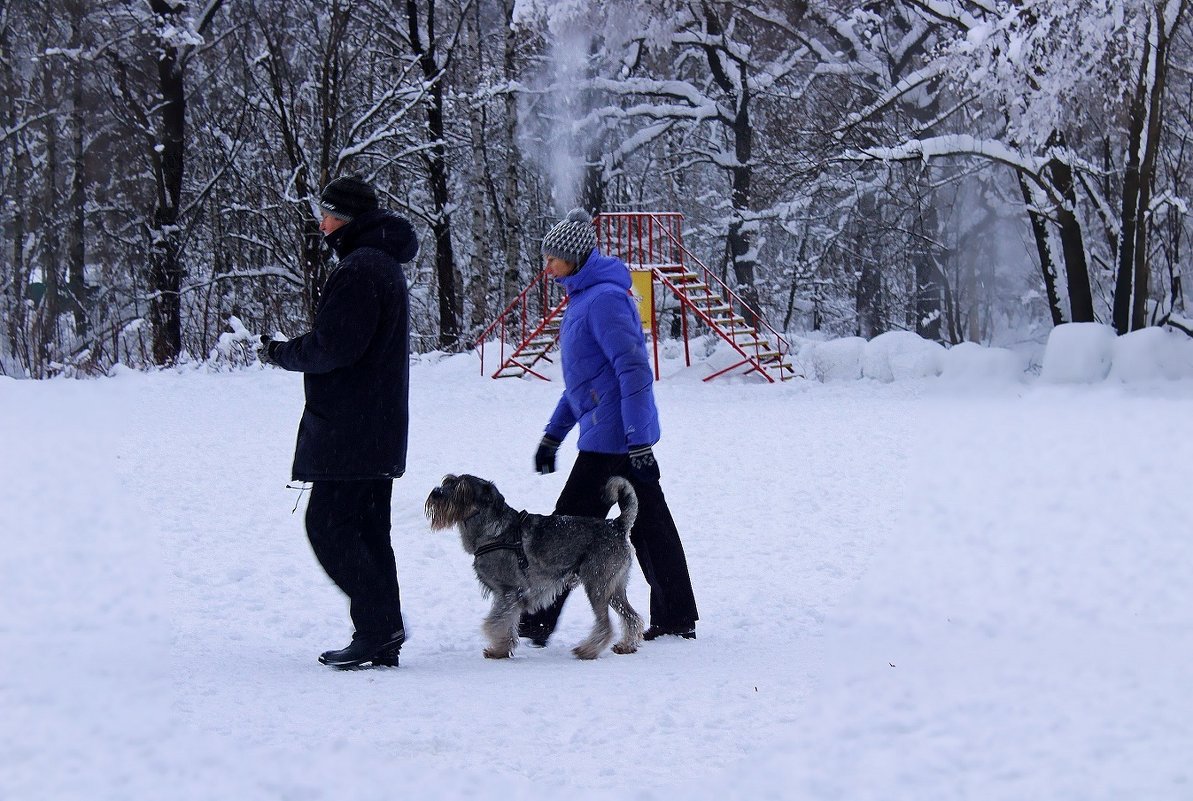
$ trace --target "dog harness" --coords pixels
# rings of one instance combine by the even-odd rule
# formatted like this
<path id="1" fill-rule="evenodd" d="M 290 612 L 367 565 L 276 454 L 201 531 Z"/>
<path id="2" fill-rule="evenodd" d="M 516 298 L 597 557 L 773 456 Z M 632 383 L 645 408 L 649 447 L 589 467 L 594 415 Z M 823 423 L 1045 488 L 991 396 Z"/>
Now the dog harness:
<path id="1" fill-rule="evenodd" d="M 496 539 L 477 548 L 474 554 L 474 558 L 478 558 L 484 555 L 500 550 L 510 550 L 515 552 L 520 569 L 527 570 L 529 563 L 524 551 L 521 533 L 524 522 L 528 516 L 528 511 L 522 510 L 516 520 Z"/>

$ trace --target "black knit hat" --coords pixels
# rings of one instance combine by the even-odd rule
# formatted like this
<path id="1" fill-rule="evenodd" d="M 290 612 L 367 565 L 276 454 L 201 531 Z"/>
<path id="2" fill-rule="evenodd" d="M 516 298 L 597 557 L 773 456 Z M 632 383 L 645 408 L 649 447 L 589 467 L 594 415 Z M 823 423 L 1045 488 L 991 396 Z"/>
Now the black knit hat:
<path id="1" fill-rule="evenodd" d="M 596 246 L 596 238 L 591 215 L 582 208 L 575 208 L 569 212 L 565 219 L 554 226 L 543 238 L 541 249 L 543 255 L 559 258 L 577 266 L 581 266 Z"/>
<path id="2" fill-rule="evenodd" d="M 375 190 L 371 185 L 357 176 L 352 175 L 336 179 L 327 184 L 320 196 L 319 205 L 324 212 L 342 220 L 349 221 L 361 214 L 378 208 L 378 202 Z"/>

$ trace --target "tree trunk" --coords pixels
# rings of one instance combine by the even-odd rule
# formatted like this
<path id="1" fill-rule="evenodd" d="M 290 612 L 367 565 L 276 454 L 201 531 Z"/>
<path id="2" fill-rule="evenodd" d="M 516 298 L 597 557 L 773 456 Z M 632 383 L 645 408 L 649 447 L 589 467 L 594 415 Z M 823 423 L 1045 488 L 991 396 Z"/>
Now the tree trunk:
<path id="1" fill-rule="evenodd" d="M 594 216 L 604 212 L 606 204 L 604 174 L 605 133 L 603 128 L 599 128 L 598 134 L 586 143 L 586 155 L 582 180 L 580 205 Z M 598 92 L 594 90 L 586 90 L 583 108 L 595 108 L 600 104 L 601 99 Z M 599 77 L 595 72 L 595 59 L 591 58 L 595 54 L 596 43 L 595 38 L 590 45 L 590 56 L 586 70 L 589 81 Z"/>
<path id="2" fill-rule="evenodd" d="M 876 264 L 871 259 L 863 259 L 856 287 L 856 335 L 869 340 L 884 332 L 881 310 L 881 291 L 882 287 L 880 274 Z"/>
<path id="3" fill-rule="evenodd" d="M 1164 19 L 1152 7 L 1144 43 L 1143 57 L 1129 109 L 1129 129 L 1121 203 L 1121 230 L 1113 309 L 1114 326 L 1120 334 L 1145 327 L 1150 275 L 1148 248 L 1150 221 L 1149 209 L 1160 144 L 1164 94 L 1172 32 L 1185 12 L 1185 4 L 1181 3 L 1173 19 Z"/>
<path id="4" fill-rule="evenodd" d="M 445 136 L 443 74 L 435 56 L 435 4 L 432 0 L 427 5 L 427 43 L 423 46 L 419 30 L 418 5 L 414 0 L 407 0 L 410 42 L 419 61 L 426 84 L 430 87 L 427 114 L 429 149 L 424 157 L 427 165 L 433 205 L 432 230 L 435 242 L 435 272 L 438 284 L 439 332 L 439 346 L 449 352 L 458 349 L 460 343 L 459 304 L 453 246 L 446 143 Z"/>
<path id="5" fill-rule="evenodd" d="M 12 289 L 13 314 L 9 322 L 9 340 L 15 351 L 20 351 L 22 343 L 26 341 L 27 325 L 28 321 L 25 300 L 28 289 L 28 280 L 24 249 L 26 233 L 24 215 L 18 212 L 13 218 L 12 263 L 13 274 Z M 15 190 L 11 199 L 21 209 L 28 200 L 28 196 L 23 196 L 27 184 L 29 172 L 26 155 L 18 151 L 14 144 L 13 185 Z M 32 372 L 35 366 L 27 351 L 21 360 L 26 370 Z"/>
<path id="6" fill-rule="evenodd" d="M 164 37 L 158 42 L 157 62 L 161 103 L 159 137 L 155 159 L 157 183 L 156 207 L 152 216 L 149 282 L 150 301 L 149 318 L 152 328 L 152 351 L 154 364 L 168 365 L 176 362 L 181 351 L 180 289 L 182 276 L 177 228 L 184 174 L 185 104 L 184 64 L 175 43 Z M 181 27 L 186 5 L 176 6 L 168 0 L 151 0 L 153 12 Z"/>
<path id="7" fill-rule="evenodd" d="M 505 269 L 502 291 L 502 308 L 508 305 L 521 291 L 523 282 L 520 271 L 522 232 L 517 204 L 519 193 L 519 176 L 521 168 L 521 158 L 518 143 L 518 121 L 517 98 L 511 88 L 518 77 L 517 55 L 518 51 L 513 14 L 516 0 L 504 0 L 505 21 L 503 70 L 507 88 L 504 94 L 506 165 L 503 194 L 503 228 L 505 239 Z"/>
<path id="8" fill-rule="evenodd" d="M 300 245 L 300 255 L 303 277 L 306 306 L 310 321 L 313 324 L 315 313 L 327 275 L 329 255 L 323 246 L 323 237 L 319 227 L 319 222 L 302 208 L 298 230 Z M 311 189 L 299 190 L 306 197 Z"/>
<path id="9" fill-rule="evenodd" d="M 480 333 L 488 321 L 488 299 L 492 250 L 486 222 L 485 208 L 487 180 L 484 174 L 487 168 L 487 161 L 485 157 L 484 138 L 485 116 L 482 109 L 473 109 L 470 122 L 470 134 L 474 172 L 472 180 L 472 213 L 473 269 L 468 289 L 471 311 L 469 320 L 470 340 Z M 471 33 L 476 51 L 480 53 L 480 31 L 474 27 Z M 483 65 L 478 61 L 478 72 L 483 71 Z"/>
<path id="10" fill-rule="evenodd" d="M 10 189 L 6 190 L 5 200 L 14 211 L 12 215 L 11 242 L 4 236 L 4 243 L 11 246 L 11 262 L 4 266 L 4 256 L 0 256 L 0 297 L 4 297 L 4 306 L 0 308 L 0 317 L 6 328 L 6 336 L 0 339 L 6 341 L 17 361 L 27 372 L 31 365 L 21 352 L 22 343 L 25 339 L 27 277 L 24 257 L 25 217 L 20 211 L 26 208 L 30 200 L 26 195 L 29 178 L 27 150 L 22 147 L 22 134 L 17 134 L 7 138 L 3 143 L 6 166 L 10 168 Z M 15 130 L 19 112 L 18 79 L 15 70 L 15 58 L 6 57 L 13 52 L 13 32 L 8 18 L 0 18 L 0 52 L 5 54 L 0 63 L 4 92 L 0 94 L 3 112 L 0 122 L 6 130 Z M 11 281 L 2 271 L 6 265 L 11 271 Z M 0 358 L 8 355 L 0 352 Z"/>
<path id="11" fill-rule="evenodd" d="M 1017 179 L 1029 218 L 1036 246 L 1049 309 L 1054 327 L 1065 322 L 1057 285 L 1056 265 L 1052 253 L 1047 220 L 1037 210 L 1037 205 L 1030 186 L 1024 176 L 1019 175 Z"/>
<path id="12" fill-rule="evenodd" d="M 1144 125 L 1143 110 L 1139 101 L 1140 90 L 1138 87 L 1130 108 L 1130 120 L 1125 169 L 1121 199 L 1119 248 L 1113 305 L 1113 325 L 1120 335 L 1131 331 L 1132 290 L 1134 285 L 1135 269 L 1134 262 L 1136 239 L 1140 234 L 1138 222 L 1140 185 L 1140 175 L 1138 153 Z"/>
<path id="13" fill-rule="evenodd" d="M 67 278 L 70 310 L 73 317 L 75 333 L 80 340 L 86 341 L 88 334 L 88 313 L 85 282 L 86 157 L 85 146 L 84 88 L 80 62 L 75 62 L 72 70 L 70 127 L 72 136 L 72 167 L 70 189 L 67 201 Z M 85 9 L 81 2 L 71 2 L 71 48 L 81 48 Z"/>
<path id="14" fill-rule="evenodd" d="M 605 202 L 605 187 L 602 179 L 603 169 L 603 163 L 600 152 L 600 148 L 603 143 L 599 141 L 590 146 L 584 169 L 581 190 L 580 206 L 589 212 L 595 217 L 604 210 Z"/>
<path id="15" fill-rule="evenodd" d="M 733 215 L 728 234 L 729 245 L 734 271 L 738 284 L 738 294 L 753 312 L 761 313 L 756 284 L 756 261 L 751 241 L 754 225 L 748 218 L 752 216 L 751 210 L 752 196 L 752 176 L 753 130 L 749 114 L 749 93 L 745 86 L 746 77 L 743 70 L 742 78 L 743 88 L 733 126 L 735 149 L 735 165 L 732 171 L 732 193 Z M 748 324 L 757 325 L 757 318 L 748 310 L 743 310 Z"/>
<path id="16" fill-rule="evenodd" d="M 705 45 L 705 51 L 713 79 L 729 97 L 734 109 L 734 117 L 730 127 L 734 143 L 734 164 L 730 171 L 732 212 L 728 233 L 728 249 L 738 287 L 737 294 L 749 308 L 741 310 L 748 324 L 757 325 L 755 312 L 760 313 L 756 283 L 756 262 L 751 244 L 754 223 L 751 219 L 752 187 L 753 129 L 750 113 L 751 96 L 748 73 L 744 65 L 739 67 L 736 85 L 725 70 L 720 58 L 720 50 L 710 45 Z M 711 8 L 705 5 L 706 32 L 715 38 L 724 34 L 723 26 Z"/>
<path id="17" fill-rule="evenodd" d="M 1069 299 L 1071 321 L 1076 322 L 1095 322 L 1095 317 L 1082 229 L 1075 213 L 1076 201 L 1072 170 L 1067 162 L 1054 158 L 1049 163 L 1047 171 L 1048 177 L 1058 194 L 1063 198 L 1063 202 L 1057 205 L 1057 215 L 1065 267 Z M 1055 147 L 1065 147 L 1065 139 L 1063 133 L 1056 131 L 1050 136 L 1049 145 Z"/>
<path id="18" fill-rule="evenodd" d="M 853 252 L 858 263 L 854 296 L 856 321 L 855 334 L 869 340 L 884 332 L 882 280 L 879 266 L 871 250 L 872 246 L 867 239 L 868 228 L 877 217 L 878 213 L 876 199 L 871 191 L 865 191 L 858 197 L 852 225 L 854 241 Z"/>
<path id="19" fill-rule="evenodd" d="M 45 128 L 45 194 L 42 200 L 39 218 L 42 235 L 42 266 L 44 289 L 39 316 L 40 326 L 37 357 L 40 364 L 46 364 L 54 355 L 54 350 L 60 345 L 58 333 L 58 322 L 61 306 L 61 228 L 58 216 L 59 204 L 58 184 L 59 148 L 58 115 L 52 114 L 47 118 Z M 53 102 L 57 95 L 53 78 L 53 69 L 47 61 L 43 61 L 43 98 L 48 103 Z"/>
<path id="20" fill-rule="evenodd" d="M 935 208 L 930 204 L 920 206 L 917 223 L 920 232 L 913 254 L 915 290 L 915 332 L 925 338 L 943 342 L 942 272 L 930 245 L 926 231 L 936 231 L 938 226 Z"/>

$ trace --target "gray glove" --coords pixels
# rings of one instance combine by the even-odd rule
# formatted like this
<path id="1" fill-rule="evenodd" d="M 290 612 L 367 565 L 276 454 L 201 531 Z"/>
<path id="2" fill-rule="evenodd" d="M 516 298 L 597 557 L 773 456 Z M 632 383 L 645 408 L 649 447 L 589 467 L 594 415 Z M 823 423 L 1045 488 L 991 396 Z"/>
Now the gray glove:
<path id="1" fill-rule="evenodd" d="M 660 478 L 660 470 L 650 445 L 630 445 L 629 450 L 630 472 L 632 477 L 640 483 L 658 482 Z"/>

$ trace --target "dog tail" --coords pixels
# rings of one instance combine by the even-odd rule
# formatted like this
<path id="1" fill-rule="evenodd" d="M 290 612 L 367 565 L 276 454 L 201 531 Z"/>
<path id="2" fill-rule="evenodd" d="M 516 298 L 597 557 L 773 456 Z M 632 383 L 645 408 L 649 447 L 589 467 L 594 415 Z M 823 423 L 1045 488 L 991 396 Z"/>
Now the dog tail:
<path id="1" fill-rule="evenodd" d="M 638 513 L 638 500 L 635 492 L 629 481 L 623 478 L 615 476 L 608 481 L 605 487 L 605 497 L 607 502 L 611 503 L 616 502 L 622 512 L 614 521 L 627 536 L 635 521 Z"/>

